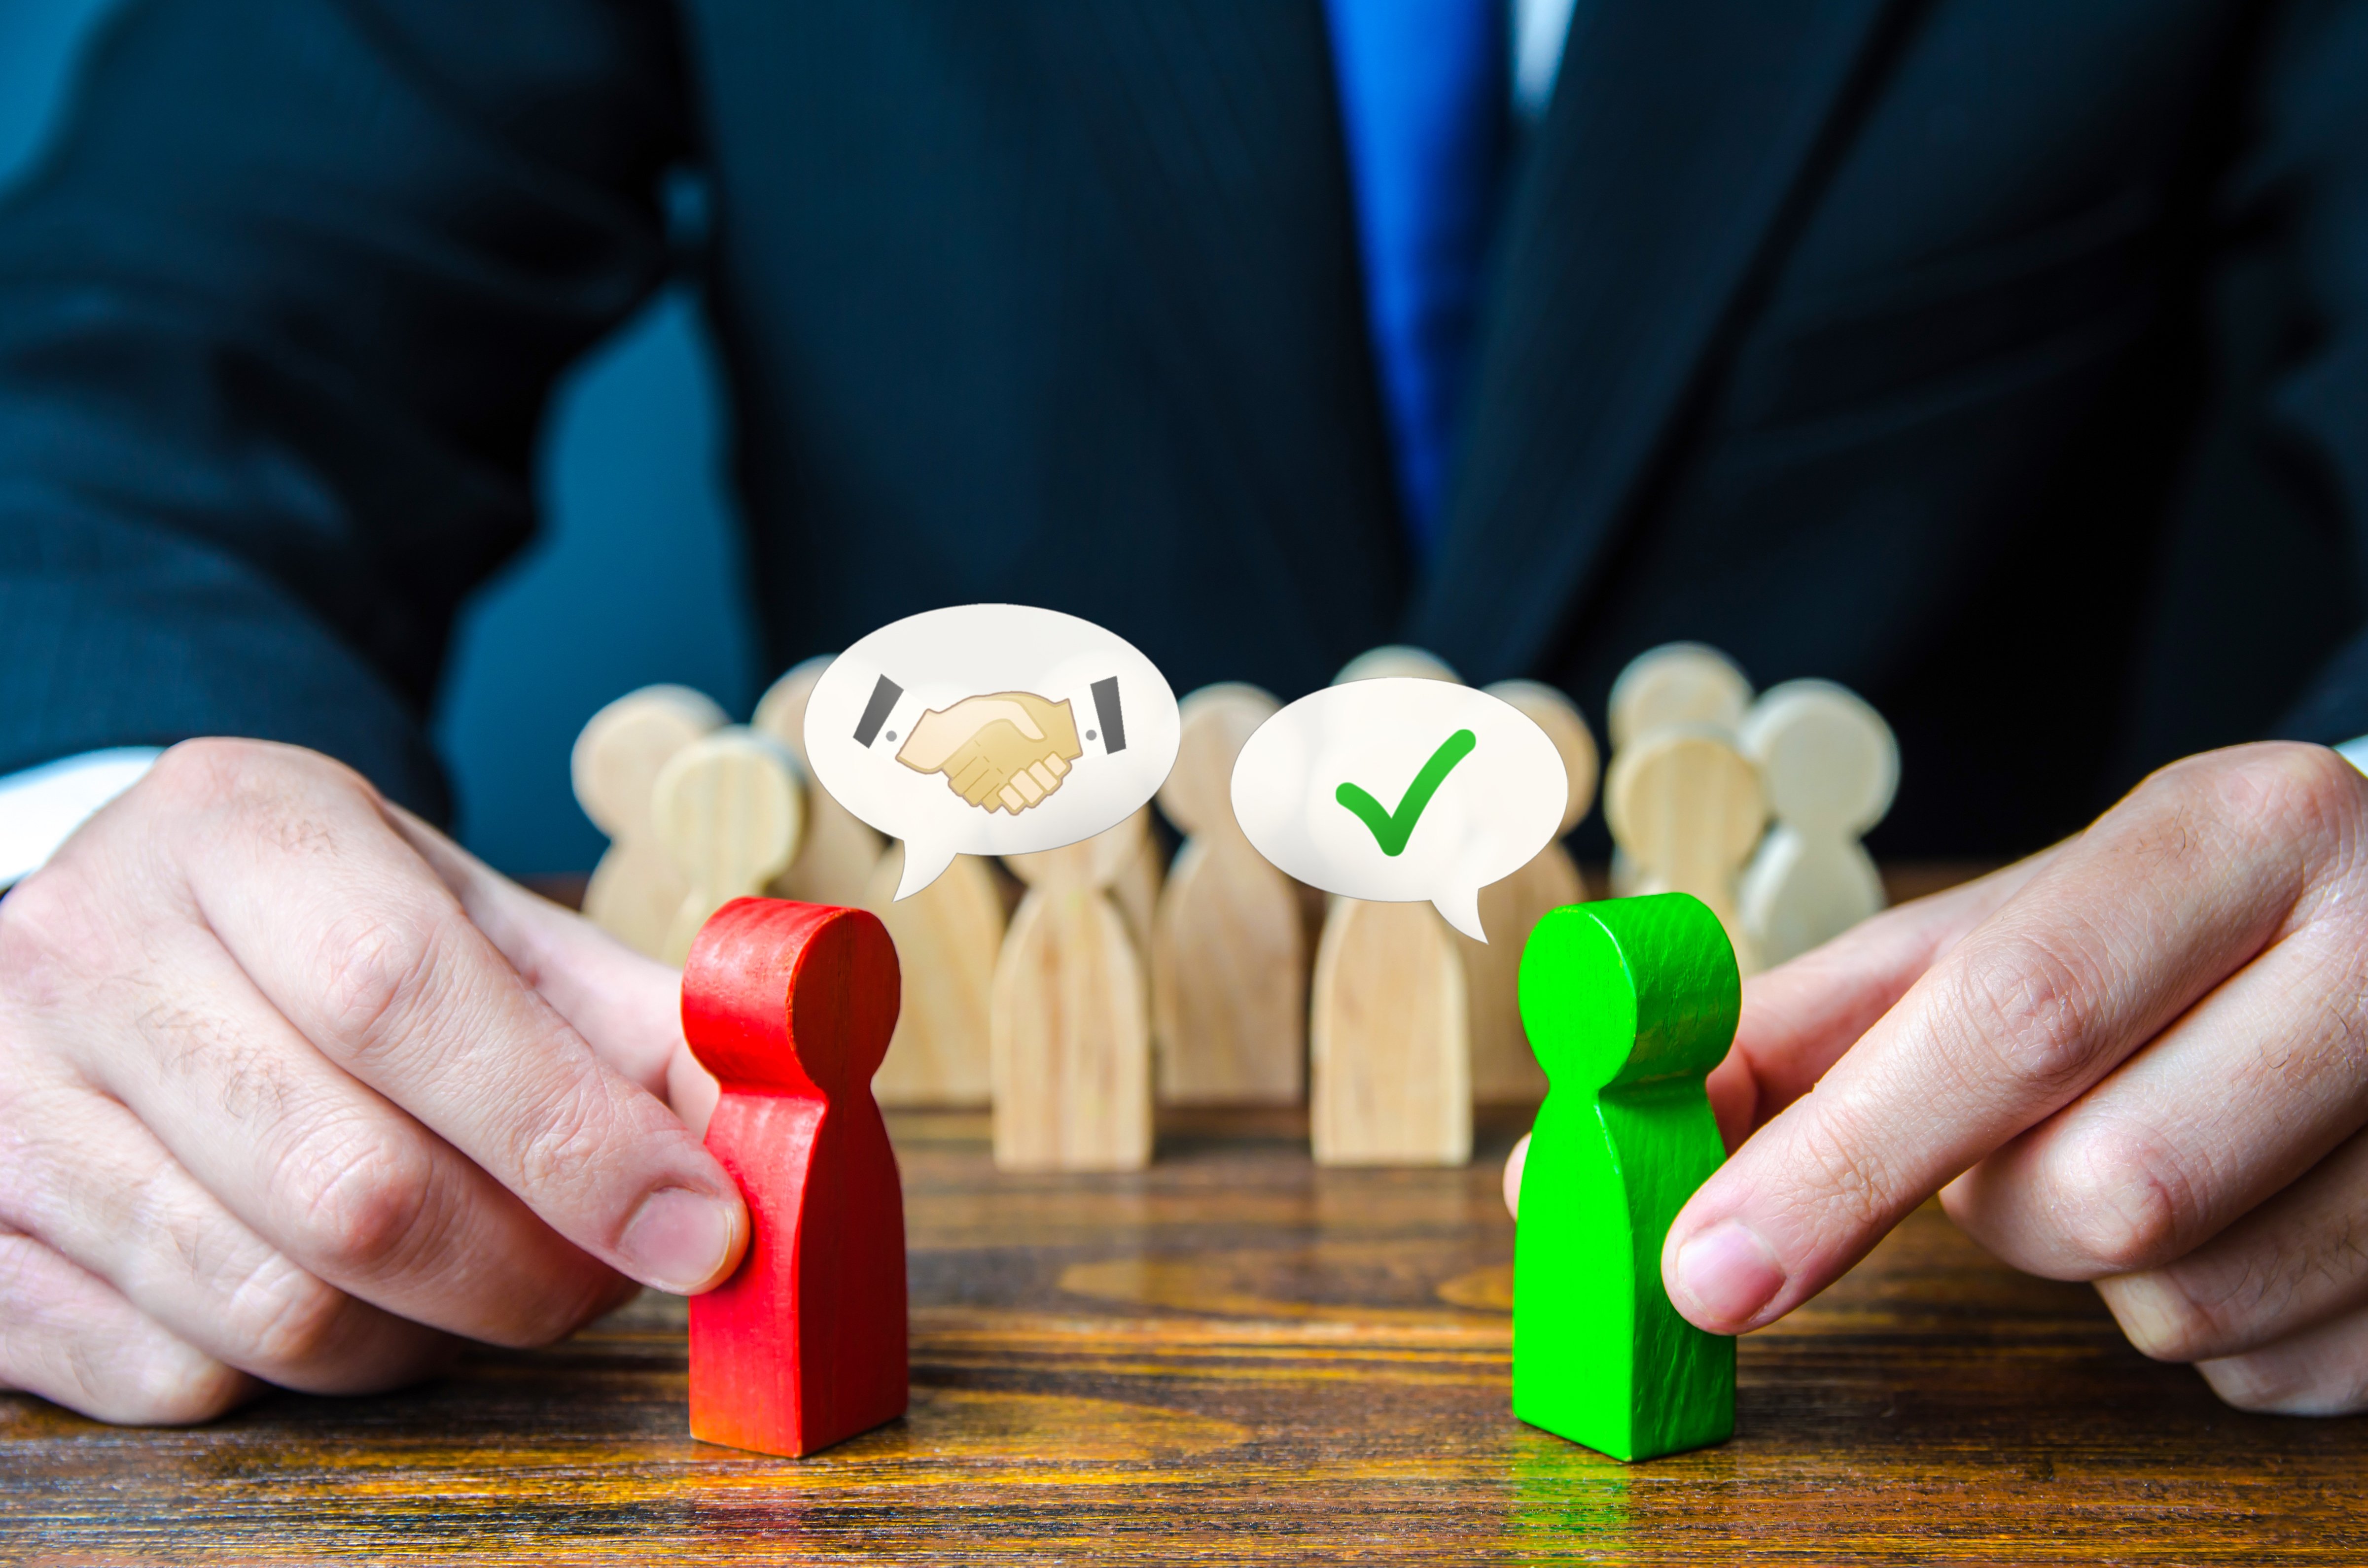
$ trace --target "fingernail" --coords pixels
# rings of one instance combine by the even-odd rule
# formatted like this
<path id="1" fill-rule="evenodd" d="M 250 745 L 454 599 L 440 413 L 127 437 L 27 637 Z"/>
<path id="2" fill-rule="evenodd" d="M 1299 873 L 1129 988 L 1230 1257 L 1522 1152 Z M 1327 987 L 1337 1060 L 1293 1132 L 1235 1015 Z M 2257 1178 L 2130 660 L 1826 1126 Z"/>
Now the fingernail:
<path id="1" fill-rule="evenodd" d="M 692 1294 L 714 1283 L 726 1266 L 737 1239 L 737 1217 L 730 1204 L 681 1187 L 661 1188 L 645 1199 L 626 1227 L 619 1245 L 628 1272 L 646 1284 L 677 1294 Z"/>
<path id="2" fill-rule="evenodd" d="M 1681 1312 L 1703 1326 L 1727 1333 L 1741 1329 L 1782 1290 L 1788 1277 L 1773 1248 L 1755 1231 L 1738 1220 L 1728 1219 L 1695 1235 L 1681 1245 L 1676 1260 L 1676 1287 Z"/>

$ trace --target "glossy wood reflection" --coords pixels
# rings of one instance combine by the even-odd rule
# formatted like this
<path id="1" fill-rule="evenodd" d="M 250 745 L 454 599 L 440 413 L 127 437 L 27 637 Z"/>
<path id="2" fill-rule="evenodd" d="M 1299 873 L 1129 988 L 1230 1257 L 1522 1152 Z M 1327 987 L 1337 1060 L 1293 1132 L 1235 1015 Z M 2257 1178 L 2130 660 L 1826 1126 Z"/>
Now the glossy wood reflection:
<path id="1" fill-rule="evenodd" d="M 695 1551 L 703 1562 L 1164 1562 L 1167 1561 L 1643 1562 L 1693 1555 L 1898 1562 L 2359 1561 L 2367 1555 L 2368 1424 L 2252 1418 L 2221 1408 L 2190 1370 L 2151 1364 L 2126 1348 L 2087 1288 L 2028 1280 L 1989 1261 L 1928 1208 L 1818 1303 L 1741 1346 L 1737 1436 L 1724 1447 L 1627 1468 L 1515 1423 L 1507 1415 L 1510 1229 L 1497 1199 L 1497 1163 L 1522 1117 L 1493 1119 L 1470 1170 L 1317 1170 L 1297 1114 L 1202 1112 L 1164 1123 L 1159 1164 L 1129 1176 L 997 1174 L 983 1114 L 894 1117 L 911 1225 L 914 1404 L 904 1420 L 803 1461 L 705 1447 L 686 1436 L 682 1304 L 650 1296 L 564 1345 L 536 1353 L 475 1352 L 447 1380 L 380 1400 L 269 1399 L 212 1427 L 165 1432 L 112 1430 L 29 1399 L 0 1396 L 0 1561 L 154 1562 L 381 1560 L 634 1562 Z"/>

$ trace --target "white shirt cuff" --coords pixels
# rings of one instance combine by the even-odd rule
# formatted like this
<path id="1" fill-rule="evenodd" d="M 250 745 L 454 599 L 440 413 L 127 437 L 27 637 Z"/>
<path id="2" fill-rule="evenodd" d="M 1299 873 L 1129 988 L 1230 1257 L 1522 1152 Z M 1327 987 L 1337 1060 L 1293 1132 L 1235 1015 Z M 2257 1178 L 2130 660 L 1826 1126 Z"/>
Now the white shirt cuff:
<path id="1" fill-rule="evenodd" d="M 0 888 L 5 888 L 40 868 L 85 820 L 143 777 L 161 752 L 161 747 L 116 748 L 82 754 L 0 778 Z"/>

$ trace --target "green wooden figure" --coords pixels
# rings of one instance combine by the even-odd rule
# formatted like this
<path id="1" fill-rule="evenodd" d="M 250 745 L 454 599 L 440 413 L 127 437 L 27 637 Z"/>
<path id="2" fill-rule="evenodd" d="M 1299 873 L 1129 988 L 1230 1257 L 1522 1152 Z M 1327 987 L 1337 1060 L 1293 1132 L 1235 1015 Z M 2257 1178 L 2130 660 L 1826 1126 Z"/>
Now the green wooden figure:
<path id="1" fill-rule="evenodd" d="M 1737 1022 L 1741 985 L 1734 950 L 1715 915 L 1690 894 L 1669 893 L 1565 906 L 1548 915 L 1532 930 L 1520 966 L 1520 1006 L 1526 1030 L 1550 1084 L 1521 1175 L 1515 1261 L 1512 1409 L 1518 1418 L 1626 1461 L 1718 1443 L 1734 1430 L 1735 1341 L 1702 1332 L 1677 1314 L 1663 1288 L 1659 1256 L 1678 1210 L 1724 1159 L 1724 1146 L 1705 1094 L 1704 1076 L 1727 1052 Z"/>

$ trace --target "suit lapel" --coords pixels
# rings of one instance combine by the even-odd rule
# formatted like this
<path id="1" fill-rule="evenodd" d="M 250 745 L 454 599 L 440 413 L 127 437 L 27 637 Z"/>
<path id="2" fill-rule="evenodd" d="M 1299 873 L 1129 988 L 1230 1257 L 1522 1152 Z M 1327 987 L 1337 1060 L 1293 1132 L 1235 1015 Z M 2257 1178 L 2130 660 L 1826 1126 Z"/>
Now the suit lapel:
<path id="1" fill-rule="evenodd" d="M 1569 607 L 1587 587 L 1645 469 L 1734 302 L 1826 161 L 1819 155 L 1884 53 L 1885 18 L 1910 11 L 1900 0 L 1605 0 L 1571 40 L 1558 88 L 1508 220 L 1501 270 L 1479 352 L 1462 457 L 1436 571 L 1411 614 L 1411 635 L 1479 680 L 1526 671 L 1551 649 Z"/>

